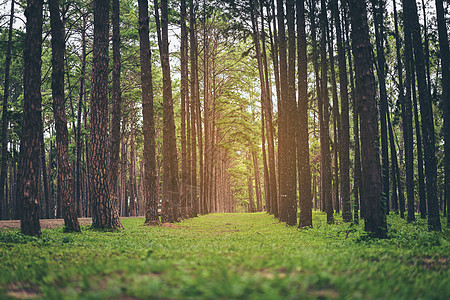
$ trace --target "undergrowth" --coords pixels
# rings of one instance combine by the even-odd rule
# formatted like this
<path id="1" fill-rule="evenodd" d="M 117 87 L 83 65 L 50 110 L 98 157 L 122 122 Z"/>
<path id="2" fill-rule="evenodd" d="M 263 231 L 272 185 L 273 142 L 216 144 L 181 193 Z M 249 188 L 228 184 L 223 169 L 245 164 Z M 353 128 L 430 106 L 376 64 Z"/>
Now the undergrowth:
<path id="1" fill-rule="evenodd" d="M 103 232 L 84 227 L 81 233 L 66 233 L 63 228 L 44 229 L 40 238 L 23 236 L 18 230 L 0 230 L 0 298 L 97 299 L 134 298 L 153 299 L 300 299 L 450 299 L 450 293 L 450 232 L 446 225 L 441 233 L 427 231 L 426 221 L 420 220 L 410 225 L 395 215 L 388 216 L 388 238 L 383 240 L 371 238 L 363 230 L 363 224 L 344 223 L 338 217 L 335 225 L 328 225 L 324 214 L 315 212 L 313 216 L 314 228 L 299 229 L 286 226 L 265 213 L 243 214 L 212 214 L 180 222 L 171 227 L 156 226 L 148 227 L 143 225 L 143 219 L 123 219 L 124 230 Z"/>

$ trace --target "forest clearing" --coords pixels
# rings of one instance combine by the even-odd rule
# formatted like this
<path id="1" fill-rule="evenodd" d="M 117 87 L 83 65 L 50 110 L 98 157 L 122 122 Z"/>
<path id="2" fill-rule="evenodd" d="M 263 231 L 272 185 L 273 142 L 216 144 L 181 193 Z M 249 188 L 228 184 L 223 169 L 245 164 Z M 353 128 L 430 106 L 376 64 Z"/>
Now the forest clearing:
<path id="1" fill-rule="evenodd" d="M 345 223 L 338 216 L 334 225 L 327 224 L 325 213 L 313 212 L 314 228 L 302 229 L 287 226 L 265 213 L 239 214 L 212 214 L 175 223 L 175 227 L 143 226 L 143 218 L 122 219 L 124 230 L 101 233 L 83 225 L 82 233 L 65 233 L 62 228 L 43 229 L 41 238 L 23 236 L 16 230 L 0 230 L 0 266 L 0 298 L 93 299 L 448 299 L 450 295 L 450 235 L 448 229 L 441 232 L 429 232 L 423 219 L 411 224 L 394 215 L 388 216 L 389 234 L 387 239 L 369 239 L 361 226 Z"/>

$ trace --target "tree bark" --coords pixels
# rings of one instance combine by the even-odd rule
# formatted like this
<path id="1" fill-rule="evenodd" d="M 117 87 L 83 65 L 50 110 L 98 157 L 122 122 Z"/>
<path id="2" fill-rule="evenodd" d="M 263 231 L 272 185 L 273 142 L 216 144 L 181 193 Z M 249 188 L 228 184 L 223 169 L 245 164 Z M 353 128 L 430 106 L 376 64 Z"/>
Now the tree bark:
<path id="1" fill-rule="evenodd" d="M 118 178 L 120 159 L 120 132 L 121 110 L 122 101 L 121 97 L 120 80 L 121 64 L 120 43 L 121 45 L 120 36 L 120 20 L 119 22 L 120 9 L 119 0 L 113 0 L 112 7 L 112 21 L 113 33 L 112 37 L 113 51 L 112 87 L 111 101 L 112 103 L 111 116 L 110 141 L 109 177 L 111 207 L 114 213 L 118 216 L 119 203 L 118 190 Z"/>
<path id="2" fill-rule="evenodd" d="M 428 204 L 428 226 L 430 230 L 440 231 L 441 227 L 437 194 L 437 169 L 434 128 L 432 105 L 430 92 L 427 87 L 426 81 L 425 60 L 423 51 L 423 47 L 417 11 L 417 6 L 415 0 L 404 0 L 404 12 L 407 22 L 405 26 L 411 28 L 417 78 L 422 121 L 422 131 L 424 151 L 425 172 L 426 182 L 426 188 Z M 410 217 L 409 204 L 408 206 L 408 216 Z"/>
<path id="3" fill-rule="evenodd" d="M 6 202 L 7 198 L 5 192 L 5 188 L 7 173 L 7 146 L 8 142 L 7 138 L 8 118 L 8 109 L 9 89 L 10 69 L 11 63 L 12 41 L 13 28 L 14 16 L 14 0 L 12 0 L 11 3 L 9 24 L 8 35 L 8 41 L 6 53 L 5 66 L 4 92 L 3 96 L 2 113 L 1 150 L 2 148 L 1 157 L 0 182 L 0 219 L 4 216 L 4 210 L 7 206 L 6 207 Z"/>
<path id="4" fill-rule="evenodd" d="M 260 181 L 260 173 L 258 159 L 256 151 L 252 151 L 252 155 L 254 171 L 255 185 L 256 197 L 257 203 L 256 201 L 257 207 L 257 212 L 259 212 L 263 211 L 262 201 L 261 186 Z"/>
<path id="5" fill-rule="evenodd" d="M 178 175 L 178 167 L 175 132 L 171 78 L 170 71 L 168 41 L 168 5 L 167 0 L 161 0 L 161 26 L 160 30 L 161 34 L 160 52 L 163 77 L 163 194 L 162 217 L 161 215 L 162 222 L 175 222 L 179 221 L 179 211 L 180 201 Z M 158 11 L 157 5 L 154 10 Z"/>
<path id="6" fill-rule="evenodd" d="M 307 39 L 305 25 L 305 7 L 304 0 L 296 1 L 297 21 L 297 30 L 298 68 L 298 119 L 297 142 L 297 158 L 299 197 L 300 214 L 299 221 L 299 228 L 312 226 L 312 209 L 311 186 L 311 177 L 309 151 L 308 110 L 307 69 Z"/>
<path id="7" fill-rule="evenodd" d="M 51 23 L 52 47 L 52 89 L 53 105 L 56 133 L 58 172 L 58 190 L 61 195 L 61 201 L 63 214 L 66 230 L 76 232 L 80 232 L 80 226 L 77 217 L 77 208 L 74 196 L 72 170 L 69 160 L 68 134 L 66 113 L 65 112 L 64 79 L 64 54 L 65 50 L 64 29 L 59 10 L 59 0 L 49 0 L 50 19 Z M 47 185 L 43 188 L 47 189 Z"/>
<path id="8" fill-rule="evenodd" d="M 84 12 L 82 16 L 83 21 L 83 25 L 81 34 L 82 44 L 82 50 L 80 82 L 79 100 L 78 104 L 76 133 L 76 172 L 75 195 L 75 202 L 78 208 L 78 217 L 83 217 L 82 184 L 82 168 L 81 164 L 83 148 L 82 146 L 81 129 L 82 110 L 83 104 L 85 97 L 86 57 L 86 28 L 87 24 L 86 19 L 86 15 Z"/>
<path id="9" fill-rule="evenodd" d="M 23 119 L 23 131 L 21 140 L 20 153 L 21 160 L 19 168 L 20 171 L 18 193 L 17 199 L 20 204 L 21 226 L 21 233 L 28 235 L 40 235 L 41 231 L 39 220 L 39 191 L 40 155 L 39 136 L 40 130 L 35 129 L 36 124 L 41 124 L 41 102 L 42 100 L 40 88 L 41 82 L 41 59 L 43 11 L 43 4 L 42 0 L 28 0 L 25 15 L 27 19 L 26 24 L 26 31 L 24 55 L 24 96 Z"/>
<path id="10" fill-rule="evenodd" d="M 413 135 L 412 130 L 412 111 L 410 93 L 410 87 L 405 97 L 403 85 L 403 69 L 401 57 L 401 49 L 400 36 L 398 28 L 398 21 L 396 5 L 396 0 L 393 0 L 394 20 L 395 30 L 396 46 L 397 68 L 399 87 L 398 85 L 399 93 L 399 99 L 402 112 L 403 132 L 403 137 L 405 144 L 405 152 L 408 156 L 405 155 L 406 173 L 406 189 L 408 198 L 414 198 L 414 183 L 410 173 L 413 169 L 411 152 L 410 147 L 412 150 L 412 139 Z M 405 204 L 405 200 L 403 196 L 403 190 L 399 198 L 399 204 L 400 216 L 404 219 Z M 405 35 L 405 47 L 409 38 Z M 408 66 L 407 68 L 407 78 L 409 73 Z M 399 171 L 397 176 L 400 183 Z M 407 53 L 407 48 L 405 52 Z"/>
<path id="11" fill-rule="evenodd" d="M 321 81 L 320 86 L 321 90 L 321 94 L 319 98 L 319 112 L 322 116 L 320 124 L 320 128 L 321 134 L 320 138 L 321 142 L 321 178 L 322 176 L 321 188 L 322 198 L 324 202 L 327 215 L 327 223 L 334 223 L 332 200 L 331 167 L 330 139 L 329 134 L 329 125 L 330 119 L 329 106 L 327 68 L 326 42 L 327 38 L 326 30 L 327 14 L 327 10 L 325 0 L 321 0 L 320 26 L 321 32 L 320 44 L 321 60 Z"/>
<path id="12" fill-rule="evenodd" d="M 352 221 L 352 214 L 350 204 L 350 156 L 349 152 L 350 146 L 350 137 L 349 130 L 350 132 L 349 117 L 349 105 L 348 78 L 345 53 L 344 45 L 342 39 L 341 21 L 338 6 L 338 0 L 333 0 L 333 9 L 336 32 L 338 56 L 339 73 L 340 93 L 341 104 L 340 127 L 339 137 L 340 141 L 340 168 L 341 188 L 342 210 L 343 219 L 346 223 Z"/>
<path id="13" fill-rule="evenodd" d="M 190 179 L 191 189 L 191 212 L 190 217 L 196 217 L 199 211 L 199 207 L 197 185 L 197 131 L 198 126 L 197 119 L 197 102 L 199 102 L 198 97 L 198 76 L 197 59 L 198 55 L 197 50 L 196 27 L 196 23 L 194 1 L 190 0 L 190 5 L 189 16 L 190 26 L 189 30 L 190 38 L 189 37 L 190 45 L 189 49 L 190 51 L 190 105 L 191 139 L 190 143 L 191 155 Z"/>
<path id="14" fill-rule="evenodd" d="M 360 118 L 361 134 L 362 166 L 362 180 L 366 205 L 365 220 L 365 230 L 372 233 L 379 238 L 385 238 L 387 230 L 386 225 L 386 217 L 382 207 L 381 192 L 382 193 L 380 160 L 378 152 L 378 130 L 377 111 L 375 95 L 375 81 L 372 67 L 371 52 L 371 48 L 367 18 L 366 5 L 364 1 L 353 0 L 349 0 L 349 5 L 352 28 L 352 46 L 354 58 L 359 63 L 355 64 L 356 86 Z"/>
<path id="15" fill-rule="evenodd" d="M 450 203 L 449 199 L 450 195 L 450 55 L 448 35 L 444 14 L 443 1 L 441 0 L 436 0 L 437 19 L 438 25 L 439 40 L 442 74 L 442 98 L 444 122 L 444 139 L 445 143 L 444 148 L 444 153 L 445 191 L 445 197 L 447 204 L 447 223 L 450 224 Z"/>
<path id="16" fill-rule="evenodd" d="M 375 34 L 376 44 L 377 74 L 380 91 L 380 107 L 379 112 L 381 136 L 381 155 L 382 183 L 383 193 L 387 214 L 389 211 L 389 201 L 390 197 L 389 188 L 389 165 L 388 142 L 387 132 L 388 132 L 386 117 L 388 112 L 387 95 L 385 77 L 385 65 L 384 42 L 383 43 L 384 35 L 384 23 L 383 25 L 385 0 L 372 0 L 372 5 L 374 13 Z"/>
<path id="17" fill-rule="evenodd" d="M 187 201 L 188 187 L 187 183 L 188 179 L 187 145 L 186 130 L 186 110 L 188 94 L 188 54 L 187 56 L 188 35 L 186 23 L 186 0 L 181 0 L 180 4 L 181 6 L 180 10 L 181 36 L 180 54 L 181 66 L 181 85 L 180 89 L 181 107 L 181 170 L 182 174 L 180 187 L 181 213 L 181 218 L 187 218 Z"/>
<path id="18" fill-rule="evenodd" d="M 107 145 L 107 125 L 108 113 L 107 109 L 108 95 L 107 91 L 108 75 L 108 65 L 109 19 L 109 1 L 105 0 L 94 0 L 94 32 L 93 55 L 92 84 L 92 89 L 90 127 L 89 158 L 89 167 L 90 171 L 89 190 L 92 208 L 92 219 L 94 227 L 115 229 L 123 227 L 110 199 L 110 192 L 108 180 L 108 155 L 107 148 L 103 146 Z"/>
<path id="19" fill-rule="evenodd" d="M 141 75 L 142 93 L 142 103 L 144 146 L 143 154 L 144 164 L 144 184 L 143 188 L 145 205 L 145 224 L 152 225 L 159 223 L 158 208 L 159 199 L 158 198 L 158 189 L 156 171 L 156 149 L 154 116 L 153 97 L 152 63 L 149 36 L 148 0 L 138 0 L 139 10 L 139 28 L 140 50 Z"/>

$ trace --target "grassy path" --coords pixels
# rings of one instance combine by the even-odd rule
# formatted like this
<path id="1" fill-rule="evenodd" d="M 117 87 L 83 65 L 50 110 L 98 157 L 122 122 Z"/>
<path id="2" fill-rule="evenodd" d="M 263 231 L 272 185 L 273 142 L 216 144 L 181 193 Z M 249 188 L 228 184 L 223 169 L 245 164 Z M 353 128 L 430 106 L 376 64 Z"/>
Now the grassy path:
<path id="1" fill-rule="evenodd" d="M 99 299 L 190 299 L 342 299 L 450 299 L 450 272 L 449 268 L 450 238 L 448 228 L 442 233 L 430 233 L 425 230 L 426 224 L 420 223 L 413 226 L 395 216 L 390 217 L 390 238 L 386 240 L 373 240 L 366 237 L 362 231 L 362 225 L 354 226 L 347 224 L 327 225 L 323 214 L 314 213 L 314 228 L 302 230 L 287 227 L 264 213 L 249 214 L 214 214 L 184 221 L 173 226 L 142 227 L 143 219 L 123 219 L 124 230 L 113 232 L 100 232 L 84 227 L 81 234 L 65 234 L 61 228 L 45 229 L 41 238 L 24 237 L 15 230 L 0 230 L 0 298 Z"/>

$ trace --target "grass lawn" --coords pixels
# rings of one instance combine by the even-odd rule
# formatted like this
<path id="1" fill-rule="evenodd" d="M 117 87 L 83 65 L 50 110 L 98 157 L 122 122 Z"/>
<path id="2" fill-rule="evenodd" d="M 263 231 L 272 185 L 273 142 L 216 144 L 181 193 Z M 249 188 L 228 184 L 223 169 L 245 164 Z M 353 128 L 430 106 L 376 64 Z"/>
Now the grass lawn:
<path id="1" fill-rule="evenodd" d="M 325 215 L 316 211 L 313 215 L 314 228 L 301 230 L 286 226 L 265 213 L 243 214 L 212 214 L 184 221 L 171 226 L 146 227 L 140 218 L 123 220 L 124 230 L 103 233 L 84 226 L 82 233 L 65 233 L 62 228 L 44 230 L 41 238 L 27 237 L 20 234 L 18 230 L 0 230 L 0 299 L 17 298 L 82 299 L 190 299 L 370 299 L 450 299 L 450 229 L 445 225 L 442 233 L 431 233 L 426 230 L 426 221 L 408 224 L 397 216 L 389 216 L 389 238 L 385 240 L 371 239 L 364 234 L 362 225 L 353 226 L 338 221 L 337 225 L 327 225 Z"/>

